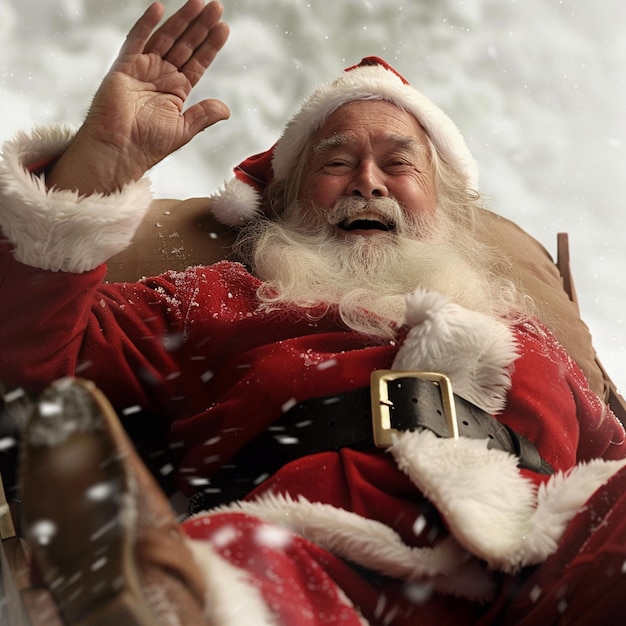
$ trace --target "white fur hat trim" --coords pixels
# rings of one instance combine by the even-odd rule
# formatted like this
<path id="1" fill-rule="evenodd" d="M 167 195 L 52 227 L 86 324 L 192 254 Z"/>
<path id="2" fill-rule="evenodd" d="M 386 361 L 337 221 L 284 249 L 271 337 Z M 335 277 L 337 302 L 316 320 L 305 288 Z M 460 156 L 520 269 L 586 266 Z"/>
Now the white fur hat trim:
<path id="1" fill-rule="evenodd" d="M 380 59 L 380 64 L 363 64 L 346 71 L 337 79 L 320 85 L 304 103 L 286 127 L 274 150 L 273 166 L 275 177 L 280 180 L 287 175 L 292 164 L 304 149 L 311 137 L 331 114 L 343 104 L 356 100 L 377 99 L 389 101 L 411 113 L 418 121 L 446 161 L 466 177 L 468 187 L 478 189 L 478 168 L 456 124 L 433 102 L 410 85 L 404 82 L 396 72 L 386 68 Z"/>

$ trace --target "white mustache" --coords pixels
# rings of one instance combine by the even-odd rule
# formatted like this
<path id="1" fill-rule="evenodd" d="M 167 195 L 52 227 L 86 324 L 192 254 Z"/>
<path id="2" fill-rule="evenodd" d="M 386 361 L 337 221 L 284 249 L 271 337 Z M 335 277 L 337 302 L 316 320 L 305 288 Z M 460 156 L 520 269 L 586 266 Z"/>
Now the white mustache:
<path id="1" fill-rule="evenodd" d="M 356 216 L 367 213 L 372 213 L 378 215 L 386 223 L 398 224 L 403 221 L 404 213 L 402 208 L 396 200 L 392 198 L 378 198 L 369 200 L 356 196 L 346 196 L 338 199 L 332 209 L 328 212 L 327 217 L 330 224 L 335 225 L 339 224 Z"/>

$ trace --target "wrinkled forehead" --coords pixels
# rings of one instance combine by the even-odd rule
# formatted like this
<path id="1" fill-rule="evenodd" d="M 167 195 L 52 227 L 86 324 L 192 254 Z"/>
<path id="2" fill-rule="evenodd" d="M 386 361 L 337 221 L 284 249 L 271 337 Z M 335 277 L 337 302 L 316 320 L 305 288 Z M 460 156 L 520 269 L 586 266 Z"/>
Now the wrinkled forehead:
<path id="1" fill-rule="evenodd" d="M 360 100 L 344 104 L 331 113 L 311 139 L 312 152 L 317 153 L 347 147 L 365 141 L 393 149 L 417 152 L 428 152 L 431 145 L 427 134 L 414 116 L 402 108 L 390 102 L 379 100 Z"/>

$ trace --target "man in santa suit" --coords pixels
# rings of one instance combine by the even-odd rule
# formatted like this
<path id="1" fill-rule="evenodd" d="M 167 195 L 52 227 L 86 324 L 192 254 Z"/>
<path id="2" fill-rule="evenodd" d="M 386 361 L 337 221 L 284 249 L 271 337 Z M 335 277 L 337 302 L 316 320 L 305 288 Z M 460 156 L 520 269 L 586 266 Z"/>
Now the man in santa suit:
<path id="1" fill-rule="evenodd" d="M 184 624 L 596 624 L 624 613 L 626 538 L 626 447 L 621 426 L 543 321 L 545 312 L 524 293 L 505 257 L 481 238 L 477 167 L 454 122 L 381 59 L 368 58 L 317 89 L 292 118 L 272 150 L 245 160 L 210 203 L 216 218 L 240 230 L 236 248 L 240 260 L 173 271 L 135 283 L 104 283 L 107 259 L 128 246 L 152 199 L 144 172 L 207 127 L 229 115 L 225 104 L 210 99 L 183 109 L 187 97 L 228 37 L 220 3 L 190 0 L 157 30 L 164 8 L 155 2 L 134 26 L 78 132 L 44 128 L 6 143 L 0 173 L 1 276 L 0 291 L 0 379 L 41 395 L 23 442 L 24 522 L 40 572 L 70 624 Z M 179 490 L 211 508 L 177 525 L 165 499 L 133 451 L 112 407 L 123 416 L 138 407 L 154 417 L 154 428 L 167 430 Z M 45 478 L 47 495 L 34 488 Z"/>

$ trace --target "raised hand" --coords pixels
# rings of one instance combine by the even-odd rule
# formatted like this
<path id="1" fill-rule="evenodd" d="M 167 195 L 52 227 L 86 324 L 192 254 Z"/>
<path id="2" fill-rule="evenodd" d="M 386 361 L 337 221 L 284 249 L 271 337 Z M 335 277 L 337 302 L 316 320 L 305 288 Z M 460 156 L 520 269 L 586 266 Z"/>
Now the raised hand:
<path id="1" fill-rule="evenodd" d="M 83 194 L 116 191 L 126 183 L 139 178 L 151 167 L 182 146 L 207 127 L 230 116 L 227 106 L 219 100 L 204 100 L 185 109 L 185 103 L 191 90 L 205 73 L 228 37 L 228 27 L 221 19 L 223 8 L 219 2 L 211 2 L 205 6 L 203 0 L 189 0 L 154 32 L 164 13 L 163 4 L 154 2 L 131 29 L 118 57 L 105 77 L 95 96 L 86 119 L 69 148 L 56 163 L 47 177 L 48 187 L 54 186 L 65 189 L 76 189 Z"/>

